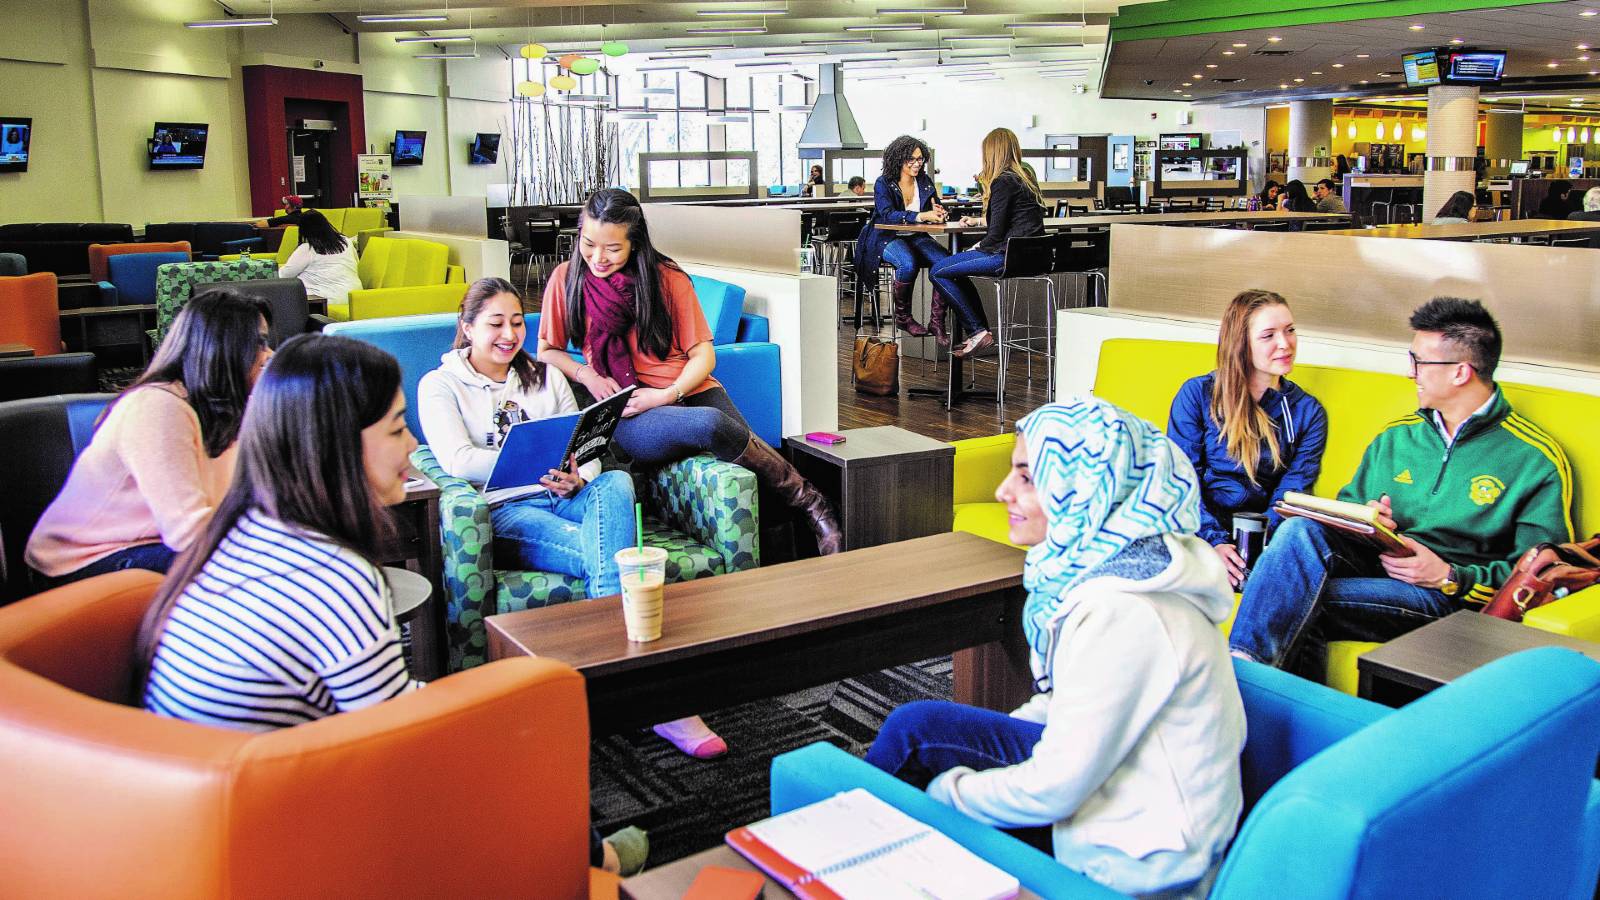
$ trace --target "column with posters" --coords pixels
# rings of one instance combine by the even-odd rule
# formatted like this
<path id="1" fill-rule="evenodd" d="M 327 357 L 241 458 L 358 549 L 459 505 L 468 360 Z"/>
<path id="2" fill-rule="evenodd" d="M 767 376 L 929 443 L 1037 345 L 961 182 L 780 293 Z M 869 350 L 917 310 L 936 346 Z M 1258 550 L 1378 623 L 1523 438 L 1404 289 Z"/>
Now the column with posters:
<path id="1" fill-rule="evenodd" d="M 358 154 L 358 205 L 366 207 L 376 207 L 388 211 L 392 199 L 391 158 L 390 154 Z"/>

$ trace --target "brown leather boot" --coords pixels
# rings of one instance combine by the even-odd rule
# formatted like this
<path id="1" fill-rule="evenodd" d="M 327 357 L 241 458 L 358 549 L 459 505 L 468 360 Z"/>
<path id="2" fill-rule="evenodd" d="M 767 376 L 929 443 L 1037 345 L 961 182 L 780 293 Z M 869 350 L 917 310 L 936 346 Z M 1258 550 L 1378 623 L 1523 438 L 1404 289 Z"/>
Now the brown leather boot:
<path id="1" fill-rule="evenodd" d="M 733 462 L 752 471 L 758 479 L 773 489 L 787 504 L 801 513 L 815 536 L 819 555 L 829 555 L 840 552 L 843 546 L 843 536 L 828 500 L 811 484 L 778 452 L 752 433 L 746 448 Z"/>
<path id="2" fill-rule="evenodd" d="M 908 282 L 892 281 L 892 292 L 895 326 L 913 337 L 926 336 L 929 332 L 926 327 L 915 321 L 912 312 L 912 296 L 916 282 Z"/>
<path id="3" fill-rule="evenodd" d="M 933 293 L 928 324 L 928 329 L 935 338 L 939 346 L 948 348 L 952 343 L 946 327 L 946 317 L 948 309 L 948 302 L 942 291 L 935 289 Z"/>

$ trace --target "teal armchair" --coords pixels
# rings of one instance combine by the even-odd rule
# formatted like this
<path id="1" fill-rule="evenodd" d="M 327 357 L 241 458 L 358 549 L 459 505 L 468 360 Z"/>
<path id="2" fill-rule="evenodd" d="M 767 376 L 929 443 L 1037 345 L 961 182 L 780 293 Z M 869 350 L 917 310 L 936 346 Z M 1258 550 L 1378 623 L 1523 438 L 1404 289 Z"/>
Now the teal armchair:
<path id="1" fill-rule="evenodd" d="M 488 505 L 480 492 L 466 480 L 448 475 L 425 445 L 412 454 L 412 463 L 439 486 L 446 600 L 446 629 L 450 672 L 476 666 L 488 660 L 484 617 L 587 598 L 582 579 L 556 573 L 498 569 L 493 566 L 493 535 Z M 697 456 L 662 467 L 647 478 L 636 475 L 636 490 L 645 508 L 645 542 L 668 550 L 667 581 L 677 582 L 753 568 L 759 565 L 756 477 L 747 469 L 706 456 Z"/>

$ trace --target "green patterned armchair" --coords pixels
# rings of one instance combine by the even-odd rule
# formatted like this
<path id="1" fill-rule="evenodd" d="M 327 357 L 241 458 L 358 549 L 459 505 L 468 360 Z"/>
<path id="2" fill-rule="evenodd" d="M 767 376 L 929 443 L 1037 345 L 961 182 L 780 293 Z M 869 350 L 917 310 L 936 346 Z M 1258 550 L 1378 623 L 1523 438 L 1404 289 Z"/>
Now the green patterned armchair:
<path id="1" fill-rule="evenodd" d="M 494 569 L 490 510 L 481 493 L 466 480 L 447 475 L 429 448 L 422 445 L 411 457 L 414 466 L 439 486 L 446 601 L 446 629 L 450 672 L 485 663 L 488 640 L 484 620 L 487 616 L 585 599 L 583 579 L 556 573 Z M 668 550 L 667 581 L 676 582 L 754 568 L 759 564 L 757 481 L 747 469 L 706 456 L 696 456 L 663 467 L 645 478 L 635 474 L 637 491 L 646 509 L 645 542 Z"/>
<path id="2" fill-rule="evenodd" d="M 156 328 L 149 333 L 152 349 L 156 348 L 165 337 L 178 314 L 190 299 L 196 286 L 220 282 L 236 282 L 276 278 L 278 269 L 277 262 L 273 256 L 256 256 L 224 261 L 170 263 L 159 266 L 156 276 Z"/>

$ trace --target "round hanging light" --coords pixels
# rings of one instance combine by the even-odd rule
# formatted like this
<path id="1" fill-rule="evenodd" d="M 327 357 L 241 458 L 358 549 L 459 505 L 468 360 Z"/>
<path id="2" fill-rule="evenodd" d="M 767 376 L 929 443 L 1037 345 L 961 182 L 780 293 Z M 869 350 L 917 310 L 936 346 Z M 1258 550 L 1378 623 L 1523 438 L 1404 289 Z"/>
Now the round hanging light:
<path id="1" fill-rule="evenodd" d="M 548 55 L 548 50 L 544 45 L 536 43 L 530 43 L 520 47 L 520 54 L 523 58 L 533 60 L 541 59 Z"/>
<path id="2" fill-rule="evenodd" d="M 1330 137 L 1336 138 L 1338 134 L 1337 123 L 1330 123 Z"/>
<path id="3" fill-rule="evenodd" d="M 629 51 L 628 45 L 621 41 L 612 40 L 604 42 L 600 49 L 601 53 L 609 57 L 620 57 L 626 55 Z"/>
<path id="4" fill-rule="evenodd" d="M 559 67 L 565 70 L 570 70 L 575 63 L 582 58 L 579 54 L 571 53 L 567 53 L 558 58 L 557 63 Z"/>
<path id="5" fill-rule="evenodd" d="M 515 88 L 516 93 L 520 96 L 531 98 L 537 98 L 544 94 L 546 89 L 544 85 L 538 82 L 530 81 L 519 81 Z"/>
<path id="6" fill-rule="evenodd" d="M 1347 129 L 1347 137 L 1352 140 L 1356 139 L 1357 133 L 1357 127 L 1356 122 L 1352 119 L 1349 123 Z"/>
<path id="7" fill-rule="evenodd" d="M 1575 127 L 1569 125 L 1567 132 L 1567 141 L 1570 143 L 1576 142 L 1577 138 L 1577 132 Z"/>
<path id="8" fill-rule="evenodd" d="M 584 57 L 576 60 L 568 67 L 570 71 L 577 75 L 589 75 L 595 73 L 599 68 L 599 62 L 591 58 Z"/>
<path id="9" fill-rule="evenodd" d="M 1384 140 L 1385 134 L 1385 123 L 1381 120 L 1376 123 L 1375 130 L 1375 139 L 1380 141 Z"/>
<path id="10" fill-rule="evenodd" d="M 1561 142 L 1562 134 L 1560 126 L 1558 125 L 1553 128 L 1551 138 L 1553 143 L 1559 144 Z"/>
<path id="11" fill-rule="evenodd" d="M 1412 141 L 1422 141 L 1425 137 L 1426 133 L 1420 124 L 1413 124 L 1411 132 Z"/>
<path id="12" fill-rule="evenodd" d="M 561 74 L 550 78 L 548 82 L 549 87 L 559 90 L 568 91 L 576 88 L 577 84 L 576 79 L 566 74 Z"/>

